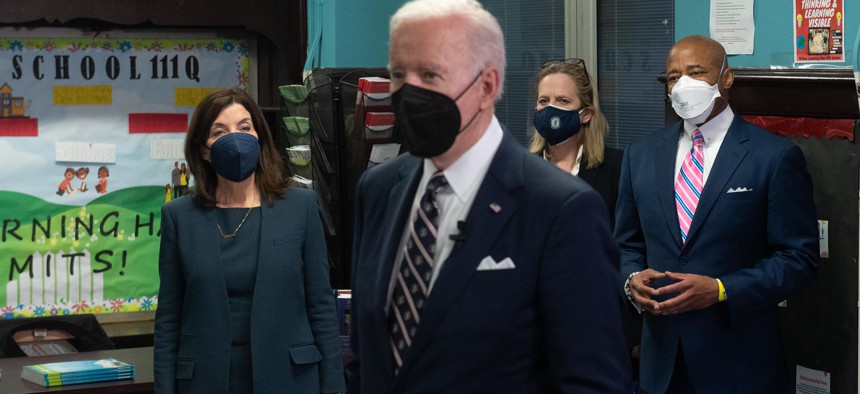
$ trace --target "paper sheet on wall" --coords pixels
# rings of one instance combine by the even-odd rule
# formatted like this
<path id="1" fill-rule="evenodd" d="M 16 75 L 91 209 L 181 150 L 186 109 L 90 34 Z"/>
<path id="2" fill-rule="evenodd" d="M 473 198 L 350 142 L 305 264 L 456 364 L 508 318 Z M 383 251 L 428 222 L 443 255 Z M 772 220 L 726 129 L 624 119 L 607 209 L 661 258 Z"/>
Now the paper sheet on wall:
<path id="1" fill-rule="evenodd" d="M 395 157 L 399 154 L 400 144 L 396 143 L 390 143 L 386 144 L 377 144 L 373 145 L 368 162 L 368 169 L 374 166 L 385 162 Z"/>
<path id="2" fill-rule="evenodd" d="M 185 160 L 184 151 L 184 139 L 178 138 L 174 138 L 170 139 L 154 139 L 151 141 L 150 154 L 150 158 L 154 160 L 172 160 L 183 161 Z"/>
<path id="3" fill-rule="evenodd" d="M 829 243 L 828 220 L 819 220 L 818 223 L 819 234 L 820 250 L 820 258 L 829 258 Z"/>
<path id="4" fill-rule="evenodd" d="M 858 108 L 860 108 L 860 40 L 855 39 L 854 43 L 853 52 L 853 69 L 858 100 Z M 857 34 L 860 35 L 860 26 L 858 26 Z"/>
<path id="5" fill-rule="evenodd" d="M 846 24 L 844 9 L 844 2 L 839 0 L 794 0 L 794 16 L 791 21 L 794 27 L 795 63 L 824 62 L 844 62 L 844 28 Z"/>
<path id="6" fill-rule="evenodd" d="M 826 371 L 820 371 L 798 365 L 796 367 L 796 393 L 801 394 L 831 394 L 831 374 Z"/>
<path id="7" fill-rule="evenodd" d="M 754 49 L 755 26 L 753 15 L 754 0 L 711 0 L 710 7 L 710 37 L 723 45 L 728 54 L 752 54 Z"/>
<path id="8" fill-rule="evenodd" d="M 66 141 L 57 141 L 55 144 L 55 161 L 60 162 L 83 163 L 108 164 L 116 163 L 116 144 Z"/>

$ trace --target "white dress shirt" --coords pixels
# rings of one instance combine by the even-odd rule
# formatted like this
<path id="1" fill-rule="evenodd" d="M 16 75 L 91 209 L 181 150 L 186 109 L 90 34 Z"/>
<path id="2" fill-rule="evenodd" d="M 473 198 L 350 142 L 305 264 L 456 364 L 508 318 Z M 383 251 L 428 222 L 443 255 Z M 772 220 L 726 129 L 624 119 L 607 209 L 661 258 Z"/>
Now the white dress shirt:
<path id="1" fill-rule="evenodd" d="M 704 139 L 703 150 L 704 161 L 703 166 L 703 187 L 705 185 L 722 143 L 734 119 L 734 113 L 728 105 L 723 111 L 709 121 L 700 126 L 684 121 L 684 132 L 679 134 L 678 148 L 676 153 L 675 174 L 674 179 L 677 183 L 677 177 L 688 152 L 689 152 L 692 146 L 691 134 L 697 129 L 701 131 Z M 642 307 L 633 300 L 629 290 L 629 282 L 633 275 L 638 274 L 638 272 L 634 272 L 626 279 L 624 287 L 628 299 L 634 306 L 639 313 L 642 313 Z"/>
<path id="2" fill-rule="evenodd" d="M 580 165 L 582 158 L 583 154 L 584 146 L 580 146 L 577 150 L 577 155 L 572 168 L 570 172 L 572 176 L 578 176 L 580 169 Z M 544 149 L 543 156 L 544 160 L 548 160 L 546 149 Z"/>
<path id="3" fill-rule="evenodd" d="M 690 150 L 692 146 L 691 134 L 697 129 L 701 131 L 704 139 L 703 152 L 704 159 L 703 182 L 703 186 L 706 184 L 709 174 L 726 134 L 734 119 L 734 113 L 728 105 L 722 112 L 707 122 L 700 126 L 684 121 L 684 133 L 679 135 L 678 149 L 676 154 L 675 175 L 673 179 L 677 180 L 677 175 L 680 171 L 682 165 L 686 155 Z"/>
<path id="4" fill-rule="evenodd" d="M 438 232 L 435 250 L 433 271 L 428 290 L 428 296 L 444 263 L 454 247 L 454 241 L 449 238 L 451 234 L 458 234 L 457 222 L 464 221 L 500 144 L 503 137 L 503 131 L 497 119 L 494 115 L 491 123 L 481 138 L 458 159 L 442 172 L 450 185 L 441 189 L 436 196 L 439 212 Z M 414 196 L 410 212 L 396 256 L 387 296 L 386 311 L 390 302 L 398 271 L 402 262 L 409 229 L 415 219 L 420 201 L 432 175 L 438 170 L 430 159 L 424 159 L 423 172 Z"/>

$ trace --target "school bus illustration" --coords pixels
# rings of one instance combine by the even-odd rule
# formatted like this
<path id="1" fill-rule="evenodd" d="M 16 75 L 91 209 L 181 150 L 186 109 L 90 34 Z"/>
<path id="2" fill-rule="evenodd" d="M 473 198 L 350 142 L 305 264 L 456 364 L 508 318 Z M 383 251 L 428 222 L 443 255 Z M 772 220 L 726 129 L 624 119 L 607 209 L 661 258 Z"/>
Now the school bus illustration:
<path id="1" fill-rule="evenodd" d="M 24 97 L 12 97 L 12 88 L 5 82 L 0 88 L 0 118 L 19 117 L 29 117 Z"/>

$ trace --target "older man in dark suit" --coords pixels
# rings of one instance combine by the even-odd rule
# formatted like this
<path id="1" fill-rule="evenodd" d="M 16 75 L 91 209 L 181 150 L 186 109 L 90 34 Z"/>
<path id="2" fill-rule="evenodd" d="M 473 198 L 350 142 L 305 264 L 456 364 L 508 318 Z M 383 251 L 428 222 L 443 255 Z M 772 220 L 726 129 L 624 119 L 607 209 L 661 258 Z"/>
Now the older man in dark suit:
<path id="1" fill-rule="evenodd" d="M 369 170 L 359 181 L 353 259 L 353 347 L 357 359 L 349 367 L 351 391 L 366 393 L 625 393 L 630 389 L 630 375 L 613 284 L 617 275 L 617 248 L 611 237 L 606 209 L 600 197 L 589 186 L 529 153 L 504 131 L 494 115 L 494 102 L 499 97 L 504 75 L 504 42 L 497 20 L 473 0 L 420 0 L 404 5 L 391 19 L 390 68 L 397 131 L 409 153 Z"/>

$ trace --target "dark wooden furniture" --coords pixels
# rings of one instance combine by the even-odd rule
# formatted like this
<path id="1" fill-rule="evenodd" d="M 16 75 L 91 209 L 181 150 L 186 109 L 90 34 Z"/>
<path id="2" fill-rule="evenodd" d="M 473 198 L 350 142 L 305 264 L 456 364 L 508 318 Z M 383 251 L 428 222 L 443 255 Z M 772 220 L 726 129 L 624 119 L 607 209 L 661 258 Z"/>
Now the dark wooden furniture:
<path id="1" fill-rule="evenodd" d="M 52 392 L 97 394 L 102 393 L 152 393 L 154 389 L 153 366 L 153 347 L 148 347 L 139 348 L 121 349 L 101 351 L 76 353 L 61 355 L 34 357 L 23 357 L 0 359 L 0 369 L 2 369 L 2 378 L 0 378 L 0 393 L 29 393 Z M 55 362 L 105 358 L 110 357 L 135 365 L 135 378 L 131 379 L 94 383 L 70 385 L 51 388 L 46 388 L 20 378 L 22 368 L 27 365 Z"/>
<path id="2" fill-rule="evenodd" d="M 729 96 L 731 108 L 743 115 L 760 115 L 769 116 L 850 119 L 860 118 L 854 78 L 851 68 L 823 69 L 781 69 L 759 68 L 734 68 L 735 80 Z M 668 97 L 664 96 L 667 103 L 665 108 L 667 124 L 679 120 L 668 101 Z M 665 85 L 666 79 L 664 74 L 657 79 Z"/>
<path id="3" fill-rule="evenodd" d="M 108 323 L 101 325 L 117 349 L 153 346 L 154 324 L 154 320 L 147 320 L 143 321 L 132 321 Z"/>

